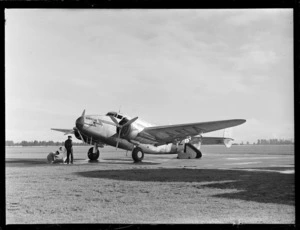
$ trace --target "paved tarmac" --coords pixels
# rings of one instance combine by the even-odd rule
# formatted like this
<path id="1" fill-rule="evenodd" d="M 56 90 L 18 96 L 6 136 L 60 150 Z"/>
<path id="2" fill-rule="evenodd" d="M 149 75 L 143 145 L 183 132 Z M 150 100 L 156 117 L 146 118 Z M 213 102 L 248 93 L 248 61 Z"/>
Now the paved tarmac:
<path id="1" fill-rule="evenodd" d="M 291 223 L 295 223 L 294 194 L 294 146 L 233 146 L 229 150 L 223 146 L 202 146 L 202 159 L 177 159 L 177 155 L 151 155 L 145 154 L 143 162 L 134 164 L 130 153 L 110 147 L 106 147 L 101 150 L 99 161 L 90 162 L 87 158 L 87 151 L 91 146 L 74 147 L 75 160 L 73 165 L 55 164 L 48 164 L 46 158 L 50 151 L 54 151 L 59 147 L 6 147 L 6 220 L 8 224 L 53 223 Z"/>
<path id="2" fill-rule="evenodd" d="M 132 161 L 131 152 L 122 150 L 117 150 L 111 147 L 105 147 L 104 149 L 100 149 L 100 156 L 97 162 L 90 162 L 86 153 L 89 147 L 90 146 L 81 146 L 74 149 L 74 164 L 79 165 L 84 165 L 93 164 L 93 166 L 98 165 L 100 167 L 106 164 L 107 166 L 111 165 L 115 168 L 122 167 L 140 167 L 142 166 L 154 168 L 180 168 L 203 169 L 225 169 L 261 171 L 275 171 L 281 173 L 294 173 L 294 161 L 293 146 L 275 146 L 271 152 L 269 148 L 265 153 L 262 148 L 255 151 L 251 151 L 252 146 L 233 146 L 234 150 L 228 149 L 222 146 L 204 146 L 201 148 L 203 155 L 201 159 L 177 159 L 177 155 L 157 155 L 145 154 L 143 162 L 137 164 Z M 26 166 L 28 161 L 28 165 L 33 166 L 35 161 L 39 167 L 42 163 L 47 164 L 46 159 L 47 154 L 51 151 L 54 151 L 57 147 L 30 147 L 26 148 L 9 148 L 6 154 L 6 160 L 7 166 Z M 35 151 L 29 151 L 33 149 Z"/>

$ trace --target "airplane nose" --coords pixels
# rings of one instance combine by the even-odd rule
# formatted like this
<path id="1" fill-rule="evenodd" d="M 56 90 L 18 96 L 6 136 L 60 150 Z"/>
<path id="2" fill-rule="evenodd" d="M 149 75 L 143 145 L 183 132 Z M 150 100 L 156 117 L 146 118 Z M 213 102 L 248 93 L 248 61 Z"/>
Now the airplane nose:
<path id="1" fill-rule="evenodd" d="M 80 117 L 76 120 L 76 126 L 78 129 L 82 129 L 84 124 L 84 117 L 82 116 Z"/>

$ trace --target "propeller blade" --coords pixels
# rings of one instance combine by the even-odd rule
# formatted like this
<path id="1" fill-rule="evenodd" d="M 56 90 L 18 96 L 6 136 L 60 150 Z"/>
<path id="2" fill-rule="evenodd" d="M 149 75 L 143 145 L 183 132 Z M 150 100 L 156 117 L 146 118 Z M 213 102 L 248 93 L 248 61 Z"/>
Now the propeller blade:
<path id="1" fill-rule="evenodd" d="M 86 124 L 85 119 L 85 108 L 81 116 L 83 119 L 83 123 Z"/>
<path id="2" fill-rule="evenodd" d="M 83 137 L 78 129 L 74 127 L 73 130 L 78 132 L 79 136 L 80 134 L 81 140 L 84 144 L 85 143 Z"/>
<path id="3" fill-rule="evenodd" d="M 109 116 L 113 122 L 114 122 L 117 127 L 121 127 L 120 126 L 117 120 L 115 120 L 117 119 L 112 116 Z"/>
<path id="4" fill-rule="evenodd" d="M 120 135 L 122 130 L 122 126 L 119 131 L 118 138 L 116 146 L 116 151 L 118 148 L 119 143 L 120 139 Z"/>
<path id="5" fill-rule="evenodd" d="M 134 118 L 130 120 L 121 127 L 123 127 L 127 126 L 131 124 L 137 120 L 139 118 L 137 117 Z"/>

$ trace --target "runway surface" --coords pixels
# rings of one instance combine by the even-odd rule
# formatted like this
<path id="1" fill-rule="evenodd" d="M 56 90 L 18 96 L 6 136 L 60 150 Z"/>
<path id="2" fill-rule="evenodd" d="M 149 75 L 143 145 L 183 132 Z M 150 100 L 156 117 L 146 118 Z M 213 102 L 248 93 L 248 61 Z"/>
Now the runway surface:
<path id="1" fill-rule="evenodd" d="M 89 146 L 74 147 L 75 165 L 51 164 L 46 164 L 46 156 L 51 151 L 55 151 L 58 147 L 7 147 L 6 152 L 6 209 L 7 223 L 161 223 L 295 223 L 294 190 L 294 146 L 233 146 L 229 150 L 223 146 L 202 146 L 203 157 L 199 159 L 176 159 L 177 155 L 145 155 L 143 162 L 137 164 L 132 162 L 131 153 L 108 147 L 102 148 L 98 162 L 90 162 L 86 155 Z"/>

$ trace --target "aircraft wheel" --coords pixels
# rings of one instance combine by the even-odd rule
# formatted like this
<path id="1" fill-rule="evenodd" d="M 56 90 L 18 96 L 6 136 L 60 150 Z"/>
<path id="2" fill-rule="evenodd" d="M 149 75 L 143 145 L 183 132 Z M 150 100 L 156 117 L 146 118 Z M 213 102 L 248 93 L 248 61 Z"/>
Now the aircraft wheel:
<path id="1" fill-rule="evenodd" d="M 132 157 L 135 163 L 141 162 L 144 157 L 144 153 L 141 148 L 137 147 L 133 149 L 132 153 Z"/>
<path id="2" fill-rule="evenodd" d="M 99 158 L 100 152 L 98 148 L 97 149 L 96 153 L 93 153 L 93 151 L 94 147 L 92 147 L 88 150 L 88 154 L 87 154 L 89 159 L 93 161 L 97 160 Z"/>
<path id="3" fill-rule="evenodd" d="M 196 157 L 197 159 L 202 157 L 202 154 L 200 150 L 199 149 L 199 153 L 198 151 Z"/>

